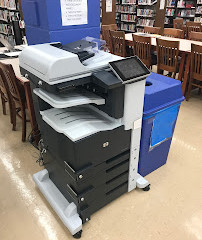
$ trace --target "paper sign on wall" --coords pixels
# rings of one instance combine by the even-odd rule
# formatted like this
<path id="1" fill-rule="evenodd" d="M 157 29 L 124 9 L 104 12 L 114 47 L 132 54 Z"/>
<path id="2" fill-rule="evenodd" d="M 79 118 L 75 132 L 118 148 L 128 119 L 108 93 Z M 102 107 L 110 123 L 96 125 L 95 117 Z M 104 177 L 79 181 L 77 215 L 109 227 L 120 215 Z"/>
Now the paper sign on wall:
<path id="1" fill-rule="evenodd" d="M 112 0 L 106 0 L 106 12 L 112 12 Z"/>
<path id="2" fill-rule="evenodd" d="M 76 25 L 88 24 L 88 15 L 87 0 L 60 0 L 61 4 L 61 8 L 62 24 L 63 26 Z"/>
<path id="3" fill-rule="evenodd" d="M 165 7 L 165 0 L 160 0 L 160 8 L 162 11 Z"/>

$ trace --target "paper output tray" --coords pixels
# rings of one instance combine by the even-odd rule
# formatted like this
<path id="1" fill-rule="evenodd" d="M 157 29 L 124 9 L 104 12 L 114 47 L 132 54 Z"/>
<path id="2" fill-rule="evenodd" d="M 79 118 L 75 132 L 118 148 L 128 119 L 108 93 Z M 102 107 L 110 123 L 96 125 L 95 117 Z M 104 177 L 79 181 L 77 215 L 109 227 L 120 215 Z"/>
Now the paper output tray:
<path id="1" fill-rule="evenodd" d="M 43 111 L 40 112 L 44 121 L 52 127 L 56 131 L 65 135 L 74 142 L 81 139 L 102 131 L 112 130 L 122 125 L 121 120 L 114 119 L 110 117 L 105 114 L 103 114 L 98 110 L 92 106 L 88 105 L 81 107 L 74 107 L 63 109 L 57 109 L 55 108 Z"/>
<path id="2" fill-rule="evenodd" d="M 65 108 L 82 105 L 89 104 L 93 103 L 97 105 L 101 105 L 105 104 L 105 99 L 102 98 L 93 93 L 83 89 L 84 90 L 74 90 L 70 92 L 58 95 L 51 93 L 39 88 L 35 88 L 33 91 L 34 93 L 42 99 L 53 107 L 56 108 Z"/>

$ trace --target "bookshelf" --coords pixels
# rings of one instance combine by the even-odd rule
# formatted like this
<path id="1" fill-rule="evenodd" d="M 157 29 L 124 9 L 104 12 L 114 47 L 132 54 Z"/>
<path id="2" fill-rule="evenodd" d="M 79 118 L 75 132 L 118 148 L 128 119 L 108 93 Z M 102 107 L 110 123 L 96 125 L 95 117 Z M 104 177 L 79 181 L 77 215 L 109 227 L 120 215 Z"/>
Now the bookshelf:
<path id="1" fill-rule="evenodd" d="M 177 4 L 176 13 L 176 17 L 179 17 L 184 19 L 184 23 L 185 25 L 186 21 L 194 21 L 196 9 L 196 0 L 184 1 L 186 0 L 178 0 Z"/>
<path id="2" fill-rule="evenodd" d="M 10 1 L 5 0 L 1 0 L 0 3 L 0 37 L 1 37 L 7 40 L 12 44 L 14 45 L 18 45 L 23 43 L 23 39 L 22 39 L 25 33 L 24 28 L 24 22 L 20 13 L 20 4 L 18 0 L 8 0 Z"/>
<path id="3" fill-rule="evenodd" d="M 149 26 L 153 27 L 155 23 L 156 9 L 157 0 L 138 0 L 137 13 L 137 30 L 138 32 L 142 32 L 144 28 L 144 26 Z"/>
<path id="4" fill-rule="evenodd" d="M 167 4 L 165 18 L 165 26 L 166 28 L 173 27 L 173 20 L 176 18 L 183 18 L 184 20 L 184 24 L 186 24 L 186 21 L 191 21 L 202 22 L 202 0 L 192 0 L 188 1 L 182 0 L 167 0 Z"/>
<path id="5" fill-rule="evenodd" d="M 116 21 L 118 29 L 119 30 L 125 31 L 128 32 L 135 32 L 136 30 L 136 24 L 137 16 L 136 9 L 137 5 L 136 4 L 136 0 L 117 0 L 116 3 Z"/>
<path id="6" fill-rule="evenodd" d="M 167 3 L 165 17 L 165 27 L 168 28 L 172 28 L 173 26 L 173 19 L 175 19 L 176 12 L 177 0 L 167 0 Z"/>
<path id="7" fill-rule="evenodd" d="M 156 6 L 157 0 L 116 0 L 116 22 L 119 30 L 124 30 L 122 31 L 130 32 L 143 31 L 145 25 L 146 26 L 154 26 L 155 22 L 156 10 Z"/>
<path id="8" fill-rule="evenodd" d="M 201 22 L 202 24 L 202 0 L 197 0 L 197 4 L 196 8 L 194 21 L 199 22 Z"/>

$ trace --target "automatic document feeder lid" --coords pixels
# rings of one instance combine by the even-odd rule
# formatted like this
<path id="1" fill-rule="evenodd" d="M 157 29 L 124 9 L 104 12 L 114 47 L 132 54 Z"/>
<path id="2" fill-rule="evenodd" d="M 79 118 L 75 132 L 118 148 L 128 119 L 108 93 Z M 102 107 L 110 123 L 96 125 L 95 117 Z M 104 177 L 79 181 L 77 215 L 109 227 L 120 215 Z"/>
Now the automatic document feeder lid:
<path id="1" fill-rule="evenodd" d="M 64 50 L 54 46 L 54 44 L 40 44 L 25 47 L 19 57 L 19 63 L 20 67 L 24 69 L 40 79 L 41 80 L 46 82 L 51 85 L 63 82 L 77 78 L 81 77 L 90 76 L 94 72 L 99 71 L 97 70 L 108 68 L 109 61 L 115 61 L 123 58 L 103 51 L 99 51 L 92 57 L 83 62 L 80 61 L 78 55 L 74 53 Z"/>
<path id="2" fill-rule="evenodd" d="M 94 107 L 89 105 L 79 107 L 72 107 L 64 109 L 60 109 L 54 108 L 40 112 L 44 121 L 52 127 L 56 131 L 65 135 L 74 142 L 82 139 L 96 133 L 103 131 L 111 130 L 121 126 L 121 119 L 117 120 L 112 118 L 100 111 Z"/>

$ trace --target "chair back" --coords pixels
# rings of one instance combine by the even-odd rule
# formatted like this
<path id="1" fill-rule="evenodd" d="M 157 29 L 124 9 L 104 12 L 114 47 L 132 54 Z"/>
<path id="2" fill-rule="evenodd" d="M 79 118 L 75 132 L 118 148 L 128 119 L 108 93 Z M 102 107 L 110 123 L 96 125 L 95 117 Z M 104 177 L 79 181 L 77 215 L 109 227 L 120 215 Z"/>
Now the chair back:
<path id="1" fill-rule="evenodd" d="M 181 29 L 182 31 L 183 27 L 183 18 L 177 18 L 173 20 L 173 28 L 177 29 Z"/>
<path id="2" fill-rule="evenodd" d="M 196 45 L 197 44 L 192 44 L 191 47 L 191 76 L 192 78 L 197 80 L 202 81 L 202 46 Z"/>
<path id="3" fill-rule="evenodd" d="M 21 103 L 21 100 L 24 98 L 23 93 L 20 88 L 18 82 L 18 81 L 15 75 L 12 65 L 8 64 L 7 64 L 0 62 L 0 70 L 1 76 L 3 79 L 3 81 L 7 83 L 9 90 L 9 92 L 12 97 L 14 101 L 14 102 Z"/>
<path id="4" fill-rule="evenodd" d="M 184 31 L 179 29 L 173 28 L 165 28 L 164 30 L 164 34 L 162 35 L 169 37 L 179 38 L 183 38 L 184 32 Z"/>
<path id="5" fill-rule="evenodd" d="M 202 32 L 192 32 L 194 31 L 190 32 L 190 34 L 189 39 L 195 41 L 201 41 L 202 43 Z"/>
<path id="6" fill-rule="evenodd" d="M 187 21 L 186 24 L 186 36 L 188 40 L 190 37 L 190 32 L 202 32 L 202 26 L 200 22 L 195 22 Z"/>
<path id="7" fill-rule="evenodd" d="M 111 43 L 110 34 L 110 30 L 117 31 L 117 26 L 116 24 L 112 24 L 110 25 L 102 25 L 101 29 L 102 31 L 102 36 L 103 40 L 107 41 L 106 42 L 106 45 L 109 49 L 111 52 Z"/>
<path id="8" fill-rule="evenodd" d="M 123 31 L 110 31 L 110 35 L 112 44 L 112 53 L 119 56 L 126 57 L 126 49 L 125 36 L 125 32 Z"/>
<path id="9" fill-rule="evenodd" d="M 6 94 L 6 89 L 5 85 L 3 81 L 3 79 L 0 73 L 0 93 L 3 92 L 1 93 Z"/>
<path id="10" fill-rule="evenodd" d="M 160 33 L 160 29 L 162 28 L 158 27 L 153 27 L 145 26 L 144 29 L 144 33 L 153 34 L 159 34 Z"/>
<path id="11" fill-rule="evenodd" d="M 134 55 L 137 55 L 145 65 L 149 68 L 150 68 L 152 64 L 151 63 L 151 39 L 150 37 L 140 36 L 133 34 L 133 45 Z"/>
<path id="12" fill-rule="evenodd" d="M 179 41 L 171 41 L 160 39 L 157 38 L 157 70 L 159 74 L 160 72 L 160 70 L 165 70 L 169 72 L 173 72 L 175 77 L 177 70 L 178 63 L 179 49 Z"/>

